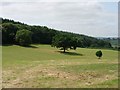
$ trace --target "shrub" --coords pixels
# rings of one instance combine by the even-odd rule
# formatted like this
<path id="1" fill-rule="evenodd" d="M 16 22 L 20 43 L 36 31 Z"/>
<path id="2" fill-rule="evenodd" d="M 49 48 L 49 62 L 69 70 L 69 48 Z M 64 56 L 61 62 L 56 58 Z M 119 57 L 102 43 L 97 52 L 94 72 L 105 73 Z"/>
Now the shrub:
<path id="1" fill-rule="evenodd" d="M 102 51 L 97 51 L 96 54 L 97 57 L 99 57 L 99 60 L 102 56 Z"/>

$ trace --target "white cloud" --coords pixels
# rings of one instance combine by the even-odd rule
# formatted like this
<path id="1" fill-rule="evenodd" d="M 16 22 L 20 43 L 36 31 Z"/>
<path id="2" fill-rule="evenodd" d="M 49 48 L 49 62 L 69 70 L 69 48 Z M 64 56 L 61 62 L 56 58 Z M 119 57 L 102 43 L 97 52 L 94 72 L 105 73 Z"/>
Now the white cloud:
<path id="1" fill-rule="evenodd" d="M 117 13 L 107 12 L 105 11 L 102 3 L 97 0 L 92 1 L 94 2 L 88 2 L 90 1 L 86 0 L 86 2 L 41 2 L 38 0 L 35 2 L 18 2 L 20 3 L 15 2 L 3 3 L 2 6 L 1 5 L 3 11 L 1 16 L 7 18 L 16 20 L 24 22 L 24 23 L 41 25 L 45 25 L 49 27 L 58 29 L 63 30 L 71 31 L 72 32 L 81 33 L 93 36 L 117 36 Z M 31 1 L 33 0 L 29 0 Z"/>
<path id="2" fill-rule="evenodd" d="M 1 2 L 89 2 L 87 1 L 92 2 L 118 2 L 120 0 L 68 0 L 70 1 L 66 0 L 1 0 Z"/>

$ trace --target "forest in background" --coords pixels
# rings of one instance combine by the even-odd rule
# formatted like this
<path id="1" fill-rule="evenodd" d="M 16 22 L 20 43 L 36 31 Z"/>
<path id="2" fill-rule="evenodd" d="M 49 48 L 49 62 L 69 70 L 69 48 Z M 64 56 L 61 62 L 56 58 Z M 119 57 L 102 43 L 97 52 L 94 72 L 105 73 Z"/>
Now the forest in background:
<path id="1" fill-rule="evenodd" d="M 61 31 L 50 28 L 46 27 L 48 26 L 43 26 L 29 25 L 19 22 L 14 21 L 14 20 L 0 18 L 2 19 L 2 28 L 0 33 L 2 33 L 2 43 L 3 45 L 8 44 L 16 44 L 15 38 L 17 31 L 23 30 L 24 29 L 28 30 L 32 32 L 32 43 L 35 44 L 52 44 L 52 40 L 55 35 L 64 34 L 68 35 L 72 37 L 76 37 L 78 41 L 77 47 L 90 48 L 88 47 L 93 48 L 112 48 L 112 47 L 111 43 L 107 40 L 95 38 L 96 37 L 87 36 L 82 34 L 78 34 L 69 32 Z"/>

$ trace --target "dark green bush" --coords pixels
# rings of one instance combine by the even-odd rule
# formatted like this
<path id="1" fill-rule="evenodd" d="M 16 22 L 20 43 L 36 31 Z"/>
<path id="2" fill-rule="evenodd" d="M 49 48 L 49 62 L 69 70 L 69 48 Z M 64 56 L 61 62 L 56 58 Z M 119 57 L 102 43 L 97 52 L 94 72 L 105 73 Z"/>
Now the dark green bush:
<path id="1" fill-rule="evenodd" d="M 102 56 L 102 51 L 97 51 L 96 54 L 97 57 L 99 57 L 99 60 Z"/>

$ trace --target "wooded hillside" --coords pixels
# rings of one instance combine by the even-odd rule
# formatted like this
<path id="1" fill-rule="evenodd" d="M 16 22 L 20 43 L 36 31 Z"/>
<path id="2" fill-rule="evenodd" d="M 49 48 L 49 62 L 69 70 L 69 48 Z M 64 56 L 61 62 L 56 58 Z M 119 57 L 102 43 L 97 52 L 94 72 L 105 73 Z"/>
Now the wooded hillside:
<path id="1" fill-rule="evenodd" d="M 78 40 L 78 45 L 76 46 L 81 47 L 88 47 L 103 48 L 111 48 L 111 44 L 108 41 L 102 40 L 92 37 L 80 34 L 79 34 L 68 32 L 61 31 L 49 28 L 45 26 L 35 26 L 29 25 L 19 22 L 13 21 L 15 20 L 3 19 L 2 17 L 2 42 L 3 46 L 5 44 L 17 44 L 15 40 L 15 38 L 17 31 L 25 29 L 31 31 L 32 33 L 32 43 L 41 44 L 52 44 L 52 40 L 55 35 L 62 34 L 66 34 L 71 36 L 72 37 L 76 37 Z"/>

